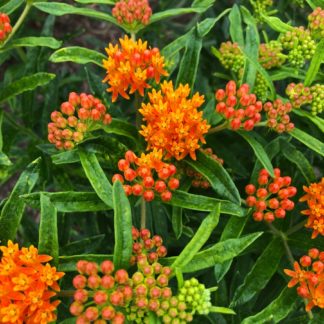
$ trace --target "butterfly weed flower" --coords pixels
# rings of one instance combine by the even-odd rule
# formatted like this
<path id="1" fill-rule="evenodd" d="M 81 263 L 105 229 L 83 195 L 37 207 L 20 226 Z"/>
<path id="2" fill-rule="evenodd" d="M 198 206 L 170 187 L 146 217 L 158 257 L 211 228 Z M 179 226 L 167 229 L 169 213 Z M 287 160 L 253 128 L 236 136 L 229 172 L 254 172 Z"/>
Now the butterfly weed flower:
<path id="1" fill-rule="evenodd" d="M 7 39 L 12 30 L 12 27 L 10 23 L 10 19 L 9 16 L 4 13 L 0 13 L 0 45 Z"/>
<path id="2" fill-rule="evenodd" d="M 286 56 L 282 54 L 283 48 L 282 49 L 282 44 L 278 41 L 271 41 L 268 43 L 264 43 L 260 44 L 259 49 L 259 62 L 264 68 L 268 70 L 274 68 L 279 67 L 283 65 L 286 59 Z"/>
<path id="3" fill-rule="evenodd" d="M 51 302 L 51 297 L 55 297 L 56 293 L 60 288 L 57 282 L 65 274 L 62 272 L 57 272 L 56 268 L 47 263 L 53 258 L 48 255 L 40 255 L 35 247 L 31 245 L 29 248 L 23 247 L 20 250 L 18 244 L 15 244 L 9 240 L 7 246 L 0 246 L 0 250 L 2 253 L 0 264 L 0 323 L 8 323 L 45 324 L 50 323 L 56 320 L 55 310 L 60 302 L 57 300 Z"/>
<path id="4" fill-rule="evenodd" d="M 119 44 L 114 45 L 110 43 L 106 51 L 108 56 L 107 60 L 103 61 L 104 68 L 107 70 L 107 74 L 103 81 L 108 83 L 109 87 L 107 91 L 112 93 L 112 102 L 116 101 L 119 95 L 126 99 L 129 99 L 129 95 L 137 92 L 142 96 L 144 96 L 144 90 L 150 88 L 149 81 L 154 79 L 156 83 L 159 83 L 162 76 L 167 76 L 168 74 L 164 67 L 165 67 L 164 57 L 160 53 L 159 48 L 150 48 L 145 40 L 145 43 L 140 39 L 136 41 L 129 38 L 126 34 L 124 37 L 119 39 Z"/>
<path id="5" fill-rule="evenodd" d="M 237 73 L 244 67 L 244 63 L 245 61 L 243 53 L 239 46 L 236 42 L 233 43 L 229 41 L 221 43 L 219 50 L 220 56 L 219 54 L 219 59 L 224 68 L 233 70 L 236 74 Z"/>
<path id="6" fill-rule="evenodd" d="M 207 133 L 210 126 L 203 117 L 203 112 L 197 110 L 204 103 L 204 97 L 197 92 L 190 98 L 190 88 L 188 84 L 184 85 L 180 84 L 175 90 L 172 81 L 164 81 L 161 85 L 161 90 L 157 91 L 154 89 L 148 94 L 149 98 L 149 103 L 143 103 L 139 111 L 142 115 L 145 122 L 140 132 L 148 144 L 147 149 L 161 149 L 166 155 L 166 159 L 173 157 L 180 161 L 188 155 L 195 161 L 196 157 L 195 151 L 200 148 L 201 143 L 205 143 L 204 135 Z"/>
<path id="7" fill-rule="evenodd" d="M 309 218 L 308 219 L 305 227 L 313 230 L 312 238 L 316 238 L 319 234 L 323 236 L 324 234 L 324 179 L 323 177 L 319 183 L 312 183 L 309 187 L 305 186 L 303 188 L 306 193 L 305 195 L 301 197 L 299 201 L 303 202 L 307 202 L 308 209 L 301 212 L 305 215 Z"/>
<path id="8" fill-rule="evenodd" d="M 324 37 L 324 9 L 320 8 L 322 7 L 317 7 L 308 17 L 309 24 L 309 28 L 313 37 L 315 38 L 319 38 L 320 39 Z"/>

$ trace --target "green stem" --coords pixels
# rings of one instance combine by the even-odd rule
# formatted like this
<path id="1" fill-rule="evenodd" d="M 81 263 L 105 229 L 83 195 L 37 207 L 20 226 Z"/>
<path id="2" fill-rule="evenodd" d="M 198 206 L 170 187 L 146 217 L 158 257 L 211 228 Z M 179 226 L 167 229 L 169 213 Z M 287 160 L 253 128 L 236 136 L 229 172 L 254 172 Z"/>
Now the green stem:
<path id="1" fill-rule="evenodd" d="M 208 131 L 208 135 L 221 131 L 225 129 L 227 129 L 228 125 L 228 121 L 225 121 L 224 123 L 217 126 L 213 128 L 212 128 Z"/>
<path id="2" fill-rule="evenodd" d="M 6 43 L 8 43 L 11 38 L 13 37 L 24 21 L 28 14 L 32 6 L 32 2 L 29 0 L 28 0 L 24 9 L 21 15 L 12 29 L 12 30 L 8 37 L 3 43 L 0 47 L 0 48 L 4 47 Z"/>
<path id="3" fill-rule="evenodd" d="M 256 123 L 254 127 L 262 127 L 267 126 L 267 121 L 263 121 L 263 122 Z"/>
<path id="4" fill-rule="evenodd" d="M 136 34 L 133 30 L 130 34 L 131 34 L 131 39 L 134 41 L 136 41 Z"/>
<path id="5" fill-rule="evenodd" d="M 146 227 L 146 203 L 143 197 L 141 199 L 141 229 L 147 228 Z"/>
<path id="6" fill-rule="evenodd" d="M 287 237 L 288 236 L 296 232 L 305 226 L 306 222 L 306 220 L 303 221 L 299 223 L 298 223 L 289 229 L 286 233 Z"/>
<path id="7" fill-rule="evenodd" d="M 68 297 L 73 297 L 73 296 L 75 292 L 75 290 L 63 290 L 57 293 L 57 297 L 61 298 Z"/>

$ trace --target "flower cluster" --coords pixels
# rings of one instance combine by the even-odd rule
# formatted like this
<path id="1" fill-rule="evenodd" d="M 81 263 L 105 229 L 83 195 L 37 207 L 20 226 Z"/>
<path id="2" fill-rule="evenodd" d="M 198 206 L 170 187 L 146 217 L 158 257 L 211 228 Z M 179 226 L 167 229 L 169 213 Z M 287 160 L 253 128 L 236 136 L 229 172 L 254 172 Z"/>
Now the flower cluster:
<path id="1" fill-rule="evenodd" d="M 306 201 L 308 205 L 308 209 L 301 212 L 308 217 L 307 223 L 306 223 L 305 227 L 313 229 L 312 238 L 316 238 L 319 234 L 323 236 L 324 234 L 324 177 L 319 183 L 313 183 L 308 187 L 304 186 L 303 188 L 306 193 L 307 194 L 300 198 L 300 201 Z"/>
<path id="2" fill-rule="evenodd" d="M 295 67 L 302 67 L 305 63 L 306 60 L 310 60 L 313 56 L 315 52 L 316 46 L 315 41 L 311 38 L 310 31 L 301 26 L 302 27 L 295 27 L 293 30 L 281 35 L 279 39 L 284 49 L 288 51 L 288 56 L 287 58 L 291 65 Z"/>
<path id="3" fill-rule="evenodd" d="M 78 94 L 74 92 L 70 92 L 68 101 L 62 103 L 59 111 L 55 111 L 51 113 L 51 121 L 48 125 L 48 139 L 50 143 L 55 144 L 56 148 L 61 150 L 62 149 L 68 150 L 73 149 L 76 144 L 82 142 L 87 133 L 100 124 L 107 125 L 112 121 L 111 116 L 106 112 L 106 108 L 100 100 L 84 93 Z"/>
<path id="4" fill-rule="evenodd" d="M 141 229 L 140 231 L 133 227 L 132 232 L 133 242 L 133 255 L 130 263 L 137 266 L 137 270 L 131 275 L 124 269 L 115 270 L 114 262 L 108 260 L 101 262 L 100 268 L 96 263 L 80 260 L 77 264 L 78 275 L 73 278 L 73 285 L 76 289 L 73 302 L 69 308 L 72 315 L 77 316 L 76 323 L 81 324 L 93 322 L 102 323 L 110 322 L 121 324 L 129 321 L 139 323 L 147 323 L 151 312 L 155 313 L 163 323 L 181 323 L 192 322 L 194 313 L 208 314 L 210 310 L 210 292 L 194 278 L 185 282 L 178 295 L 173 296 L 173 292 L 169 286 L 169 280 L 172 274 L 171 267 L 163 266 L 158 262 L 159 257 L 164 257 L 167 253 L 166 249 L 162 244 L 162 238 L 156 235 L 152 237 L 149 229 Z"/>
<path id="5" fill-rule="evenodd" d="M 31 245 L 29 248 L 22 247 L 20 250 L 18 244 L 14 244 L 12 241 L 8 241 L 8 246 L 0 246 L 2 254 L 0 265 L 0 323 L 18 323 L 35 324 L 33 323 L 46 324 L 56 320 L 55 310 L 60 301 L 51 302 L 51 298 L 56 295 L 55 291 L 59 291 L 60 289 L 57 282 L 65 273 L 57 272 L 55 267 L 51 267 L 48 262 L 53 258 L 48 255 L 39 255 L 37 248 Z"/>
<path id="6" fill-rule="evenodd" d="M 154 150 L 150 153 L 141 155 L 141 157 L 137 157 L 134 152 L 128 150 L 125 154 L 125 158 L 118 161 L 118 169 L 123 172 L 123 176 L 120 174 L 115 174 L 112 179 L 113 183 L 118 180 L 125 184 L 123 185 L 126 195 L 143 196 L 145 201 L 152 201 L 156 195 L 159 195 L 163 201 L 170 201 L 172 198 L 172 191 L 176 190 L 179 186 L 179 180 L 174 177 L 177 170 L 173 164 L 169 164 L 162 161 L 162 150 Z"/>
<path id="7" fill-rule="evenodd" d="M 244 56 L 238 44 L 239 43 L 233 43 L 229 41 L 223 43 L 222 42 L 219 50 L 220 54 L 219 58 L 221 63 L 226 69 L 230 69 L 234 72 L 237 73 L 244 67 L 244 63 L 245 61 Z"/>
<path id="8" fill-rule="evenodd" d="M 178 88 L 174 89 L 172 81 L 168 82 L 164 81 L 161 85 L 161 90 L 157 91 L 154 89 L 149 94 L 150 103 L 147 104 L 143 103 L 139 112 L 143 115 L 146 125 L 142 125 L 142 129 L 140 133 L 145 139 L 148 144 L 148 149 L 153 148 L 162 149 L 167 158 L 173 157 L 179 160 L 183 159 L 189 154 L 192 159 L 196 159 L 196 150 L 200 147 L 200 143 L 205 143 L 204 135 L 210 127 L 203 118 L 203 112 L 197 110 L 204 103 L 204 97 L 196 93 L 191 98 L 188 98 L 190 94 L 190 88 L 188 84 L 184 85 L 180 84 Z"/>
<path id="9" fill-rule="evenodd" d="M 200 173 L 188 166 L 187 168 L 186 166 L 185 172 L 188 177 L 193 178 L 191 183 L 193 187 L 198 188 L 207 189 L 211 186 L 210 185 L 209 181 Z M 224 163 L 223 159 L 219 158 L 216 154 L 214 154 L 212 149 L 211 148 L 207 148 L 202 150 L 205 153 L 215 160 L 222 164 Z"/>
<path id="10" fill-rule="evenodd" d="M 314 307 L 324 308 L 324 251 L 320 252 L 317 248 L 313 248 L 308 251 L 308 255 L 301 256 L 299 263 L 296 260 L 294 263 L 294 271 L 289 269 L 284 269 L 284 271 L 288 276 L 292 277 L 288 284 L 289 288 L 296 286 L 298 283 L 297 291 L 298 295 L 307 300 L 306 311 L 310 311 Z"/>
<path id="11" fill-rule="evenodd" d="M 152 14 L 152 10 L 149 4 L 148 0 L 121 0 L 117 2 L 112 10 L 112 14 L 117 20 L 121 24 L 126 25 L 129 29 L 134 30 L 140 25 L 148 25 L 149 21 Z"/>
<path id="12" fill-rule="evenodd" d="M 322 112 L 324 107 L 323 108 L 324 96 L 324 84 L 316 84 L 311 87 L 306 87 L 301 83 L 296 84 L 291 82 L 286 89 L 286 93 L 292 103 L 293 107 L 298 108 L 309 103 L 311 107 L 311 112 L 314 116 Z"/>
<path id="13" fill-rule="evenodd" d="M 270 7 L 273 5 L 273 0 L 250 0 L 250 2 L 254 10 L 254 11 L 256 18 L 262 21 L 262 16 L 263 14 L 266 15 L 269 8 Z"/>
<path id="14" fill-rule="evenodd" d="M 292 110 L 292 106 L 290 102 L 284 103 L 283 103 L 281 99 L 276 99 L 273 103 L 269 102 L 265 103 L 263 109 L 264 107 L 264 110 L 267 114 L 267 120 L 268 118 L 267 125 L 268 127 L 273 129 L 277 132 L 280 133 L 287 132 L 291 131 L 294 127 L 294 124 L 290 122 L 290 118 L 289 114 Z"/>
<path id="15" fill-rule="evenodd" d="M 4 13 L 0 13 L 0 44 L 6 40 L 8 36 L 11 32 L 12 31 L 12 27 L 10 23 L 10 19 L 9 16 Z"/>
<path id="16" fill-rule="evenodd" d="M 111 43 L 107 49 L 108 59 L 103 61 L 103 65 L 107 71 L 107 75 L 103 81 L 108 83 L 110 87 L 106 90 L 112 93 L 112 101 L 115 102 L 119 94 L 126 99 L 129 99 L 129 94 L 135 93 L 136 91 L 142 96 L 144 96 L 144 90 L 151 87 L 147 82 L 151 79 L 155 79 L 156 83 L 160 83 L 160 77 L 169 75 L 168 74 L 165 69 L 164 57 L 162 57 L 158 48 L 148 48 L 148 44 L 140 39 L 137 41 L 131 39 L 130 40 L 126 34 L 125 37 L 119 39 L 120 47 L 117 43 L 114 47 Z"/>
<path id="17" fill-rule="evenodd" d="M 313 37 L 318 38 L 320 38 L 319 39 L 324 37 L 324 9 L 320 8 L 322 7 L 317 7 L 308 17 L 309 24 L 309 28 Z"/>
<path id="18" fill-rule="evenodd" d="M 285 55 L 281 54 L 283 49 L 281 43 L 278 41 L 271 41 L 268 43 L 264 43 L 260 44 L 259 49 L 259 62 L 264 68 L 268 70 L 276 67 L 280 67 L 285 61 Z"/>
<path id="19" fill-rule="evenodd" d="M 229 81 L 226 86 L 226 90 L 218 89 L 215 93 L 215 97 L 217 101 L 216 110 L 218 113 L 222 114 L 224 118 L 228 120 L 230 129 L 237 130 L 243 128 L 248 131 L 252 130 L 256 124 L 260 122 L 261 118 L 262 102 L 258 101 L 255 94 L 249 94 L 250 90 L 248 84 L 243 84 L 238 90 L 235 81 Z"/>
<path id="20" fill-rule="evenodd" d="M 249 195 L 246 200 L 246 204 L 254 209 L 253 217 L 255 221 L 260 221 L 264 220 L 269 223 L 273 222 L 277 218 L 285 218 L 286 214 L 286 211 L 291 211 L 294 207 L 294 202 L 289 199 L 295 196 L 297 192 L 296 187 L 290 186 L 291 182 L 291 177 L 287 176 L 280 176 L 280 169 L 276 168 L 275 167 L 274 172 L 275 177 L 273 179 L 269 179 L 269 174 L 264 168 L 259 172 L 258 183 L 258 187 L 252 184 L 248 184 L 245 188 L 245 192 Z"/>

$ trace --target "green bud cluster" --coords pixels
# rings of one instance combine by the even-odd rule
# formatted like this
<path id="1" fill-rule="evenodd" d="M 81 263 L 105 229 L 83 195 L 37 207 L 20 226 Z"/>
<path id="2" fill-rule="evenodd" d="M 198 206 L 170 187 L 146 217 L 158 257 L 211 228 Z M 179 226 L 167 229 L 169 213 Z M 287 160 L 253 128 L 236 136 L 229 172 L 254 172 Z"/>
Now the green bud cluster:
<path id="1" fill-rule="evenodd" d="M 263 102 L 267 100 L 268 94 L 268 88 L 267 83 L 264 77 L 259 73 L 257 73 L 254 87 L 254 92 L 257 97 L 258 98 Z"/>
<path id="2" fill-rule="evenodd" d="M 262 14 L 267 14 L 268 9 L 273 5 L 273 0 L 250 0 L 250 2 L 253 8 L 255 17 L 259 20 L 262 21 Z"/>
<path id="3" fill-rule="evenodd" d="M 192 312 L 192 314 L 198 313 L 199 314 L 208 314 L 212 305 L 210 299 L 210 291 L 202 284 L 195 278 L 190 279 L 185 281 L 183 286 L 180 290 L 178 297 L 179 300 L 186 303 L 188 307 Z"/>
<path id="4" fill-rule="evenodd" d="M 220 51 L 220 61 L 223 66 L 227 69 L 231 69 L 233 72 L 238 73 L 244 66 L 245 59 L 243 54 L 237 43 L 233 43 L 229 41 L 221 43 L 219 51 Z"/>
<path id="5" fill-rule="evenodd" d="M 271 41 L 268 43 L 264 43 L 260 44 L 259 49 L 259 63 L 267 70 L 278 67 L 285 63 L 286 57 L 282 52 L 283 51 L 282 44 L 278 41 Z"/>
<path id="6" fill-rule="evenodd" d="M 311 32 L 312 37 L 315 38 L 322 39 L 324 36 L 324 9 L 317 7 L 308 17 L 309 25 L 309 29 Z"/>
<path id="7" fill-rule="evenodd" d="M 316 43 L 312 38 L 309 30 L 302 27 L 295 27 L 293 30 L 281 35 L 279 39 L 284 49 L 288 51 L 288 60 L 292 66 L 297 67 L 302 67 L 305 63 L 306 60 L 310 60 L 313 56 L 315 52 L 316 47 Z"/>
<path id="8" fill-rule="evenodd" d="M 286 89 L 286 93 L 292 103 L 293 107 L 298 108 L 305 105 L 310 105 L 312 115 L 316 115 L 323 112 L 324 92 L 324 84 L 316 84 L 311 87 L 307 87 L 303 85 L 305 84 L 299 83 L 300 84 L 290 83 Z"/>

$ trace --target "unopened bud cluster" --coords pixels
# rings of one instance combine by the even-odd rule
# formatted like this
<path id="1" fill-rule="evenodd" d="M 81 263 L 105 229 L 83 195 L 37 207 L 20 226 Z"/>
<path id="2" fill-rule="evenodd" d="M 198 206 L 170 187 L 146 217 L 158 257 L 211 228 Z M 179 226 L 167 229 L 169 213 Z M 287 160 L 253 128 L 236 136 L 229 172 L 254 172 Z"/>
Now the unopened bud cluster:
<path id="1" fill-rule="evenodd" d="M 151 157 L 159 153 L 153 152 L 138 158 L 133 151 L 127 151 L 124 159 L 119 160 L 118 165 L 118 169 L 123 172 L 123 175 L 119 174 L 115 174 L 112 179 L 112 183 L 118 180 L 123 183 L 123 185 L 126 195 L 143 196 L 144 200 L 148 202 L 154 200 L 155 196 L 160 196 L 163 201 L 170 201 L 172 198 L 172 191 L 176 190 L 179 186 L 179 180 L 174 176 L 177 170 L 174 165 L 162 162 L 159 158 L 154 160 Z"/>
<path id="2" fill-rule="evenodd" d="M 298 84 L 292 83 L 286 88 L 286 92 L 294 108 L 300 108 L 301 106 L 309 104 L 311 108 L 311 114 L 316 115 L 323 111 L 324 101 L 324 84 L 316 84 L 311 87 L 307 87 L 300 83 Z"/>
<path id="3" fill-rule="evenodd" d="M 279 133 L 288 132 L 294 129 L 294 125 L 291 121 L 290 123 L 290 118 L 289 114 L 292 110 L 292 106 L 290 102 L 284 103 L 283 103 L 281 99 L 276 99 L 273 103 L 269 102 L 265 103 L 263 108 L 267 115 L 267 126 L 272 129 Z"/>
<path id="4" fill-rule="evenodd" d="M 266 80 L 261 74 L 257 72 L 256 75 L 255 84 L 253 90 L 256 96 L 263 102 L 267 100 L 269 93 L 268 85 Z"/>
<path id="5" fill-rule="evenodd" d="M 250 0 L 250 2 L 254 10 L 254 13 L 257 19 L 262 21 L 262 15 L 266 15 L 269 8 L 270 7 L 273 5 L 273 0 Z"/>
<path id="6" fill-rule="evenodd" d="M 317 7 L 308 17 L 309 24 L 309 28 L 313 37 L 315 38 L 319 38 L 320 39 L 324 37 L 324 9 Z"/>
<path id="7" fill-rule="evenodd" d="M 240 48 L 239 47 L 238 43 L 233 43 L 229 41 L 221 43 L 221 44 L 219 51 L 221 53 L 219 58 L 221 63 L 224 67 L 224 68 L 229 69 L 236 73 L 237 73 L 244 67 L 244 63 L 245 61 L 244 56 Z"/>
<path id="8" fill-rule="evenodd" d="M 146 25 L 149 23 L 150 18 L 152 14 L 152 10 L 149 4 L 148 0 L 122 0 L 117 2 L 112 10 L 112 14 L 117 20 L 121 24 L 123 24 L 134 30 L 139 24 Z"/>
<path id="9" fill-rule="evenodd" d="M 271 41 L 268 43 L 264 43 L 260 44 L 259 49 L 259 62 L 264 68 L 268 70 L 274 68 L 279 67 L 283 64 L 284 64 L 286 57 L 282 53 L 283 47 L 282 49 L 282 44 L 278 41 Z"/>
<path id="10" fill-rule="evenodd" d="M 199 283 L 199 282 L 196 278 L 192 278 L 189 280 L 184 281 L 184 285 L 180 290 L 178 297 L 179 301 L 185 302 L 187 306 L 192 312 L 192 314 L 198 313 L 199 314 L 207 314 L 210 312 L 210 308 L 212 307 L 210 295 L 210 290 L 206 289 L 204 284 Z"/>
<path id="11" fill-rule="evenodd" d="M 294 263 L 294 271 L 289 269 L 284 269 L 284 271 L 288 276 L 292 277 L 288 284 L 289 289 L 290 288 L 298 285 L 297 290 L 298 295 L 303 298 L 307 300 L 306 311 L 310 311 L 314 307 L 324 308 L 324 251 L 320 252 L 317 248 L 313 248 L 308 251 L 308 255 L 305 255 L 300 258 L 299 263 L 296 260 Z"/>
<path id="12" fill-rule="evenodd" d="M 56 148 L 62 150 L 62 149 L 69 150 L 73 149 L 76 144 L 82 142 L 90 130 L 101 124 L 108 125 L 112 120 L 111 116 L 106 112 L 106 108 L 100 100 L 84 93 L 78 94 L 74 92 L 70 92 L 68 101 L 62 103 L 59 111 L 55 111 L 51 113 L 51 121 L 48 125 L 48 139 L 50 143 L 55 144 Z"/>
<path id="13" fill-rule="evenodd" d="M 12 27 L 10 23 L 10 19 L 9 16 L 4 13 L 0 13 L 0 44 L 6 40 L 8 36 L 11 32 L 12 31 Z"/>
<path id="14" fill-rule="evenodd" d="M 297 67 L 303 67 L 306 60 L 311 60 L 315 52 L 316 46 L 315 42 L 311 36 L 310 31 L 301 26 L 302 27 L 295 27 L 293 30 L 281 35 L 279 39 L 284 49 L 288 51 L 288 60 L 292 66 Z"/>
<path id="15" fill-rule="evenodd" d="M 190 167 L 186 167 L 185 171 L 187 176 L 191 178 L 193 178 L 191 183 L 194 188 L 199 188 L 206 189 L 210 188 L 210 182 L 200 173 L 196 171 Z M 202 149 L 203 152 L 208 155 L 213 159 L 221 164 L 225 163 L 224 162 L 223 159 L 219 158 L 213 151 L 211 148 L 205 148 L 207 149 Z"/>
<path id="16" fill-rule="evenodd" d="M 259 174 L 257 188 L 254 184 L 249 184 L 245 187 L 245 191 L 248 195 L 245 203 L 254 210 L 253 216 L 254 220 L 259 222 L 263 220 L 270 223 L 274 221 L 277 218 L 285 218 L 286 214 L 286 211 L 291 211 L 294 207 L 294 202 L 289 199 L 295 196 L 297 192 L 297 188 L 291 185 L 291 177 L 287 176 L 281 176 L 280 169 L 276 168 L 275 167 L 274 172 L 275 177 L 272 179 L 269 174 L 265 169 L 262 169 Z"/>
<path id="17" fill-rule="evenodd" d="M 229 128 L 234 130 L 238 130 L 242 128 L 247 131 L 251 131 L 255 125 L 261 121 L 262 102 L 257 100 L 256 94 L 250 94 L 250 90 L 249 85 L 243 84 L 238 90 L 235 81 L 231 81 L 227 83 L 225 90 L 221 89 L 217 90 L 215 94 L 215 97 L 217 101 L 216 110 L 218 113 L 222 114 L 224 118 L 228 120 L 229 124 Z"/>

